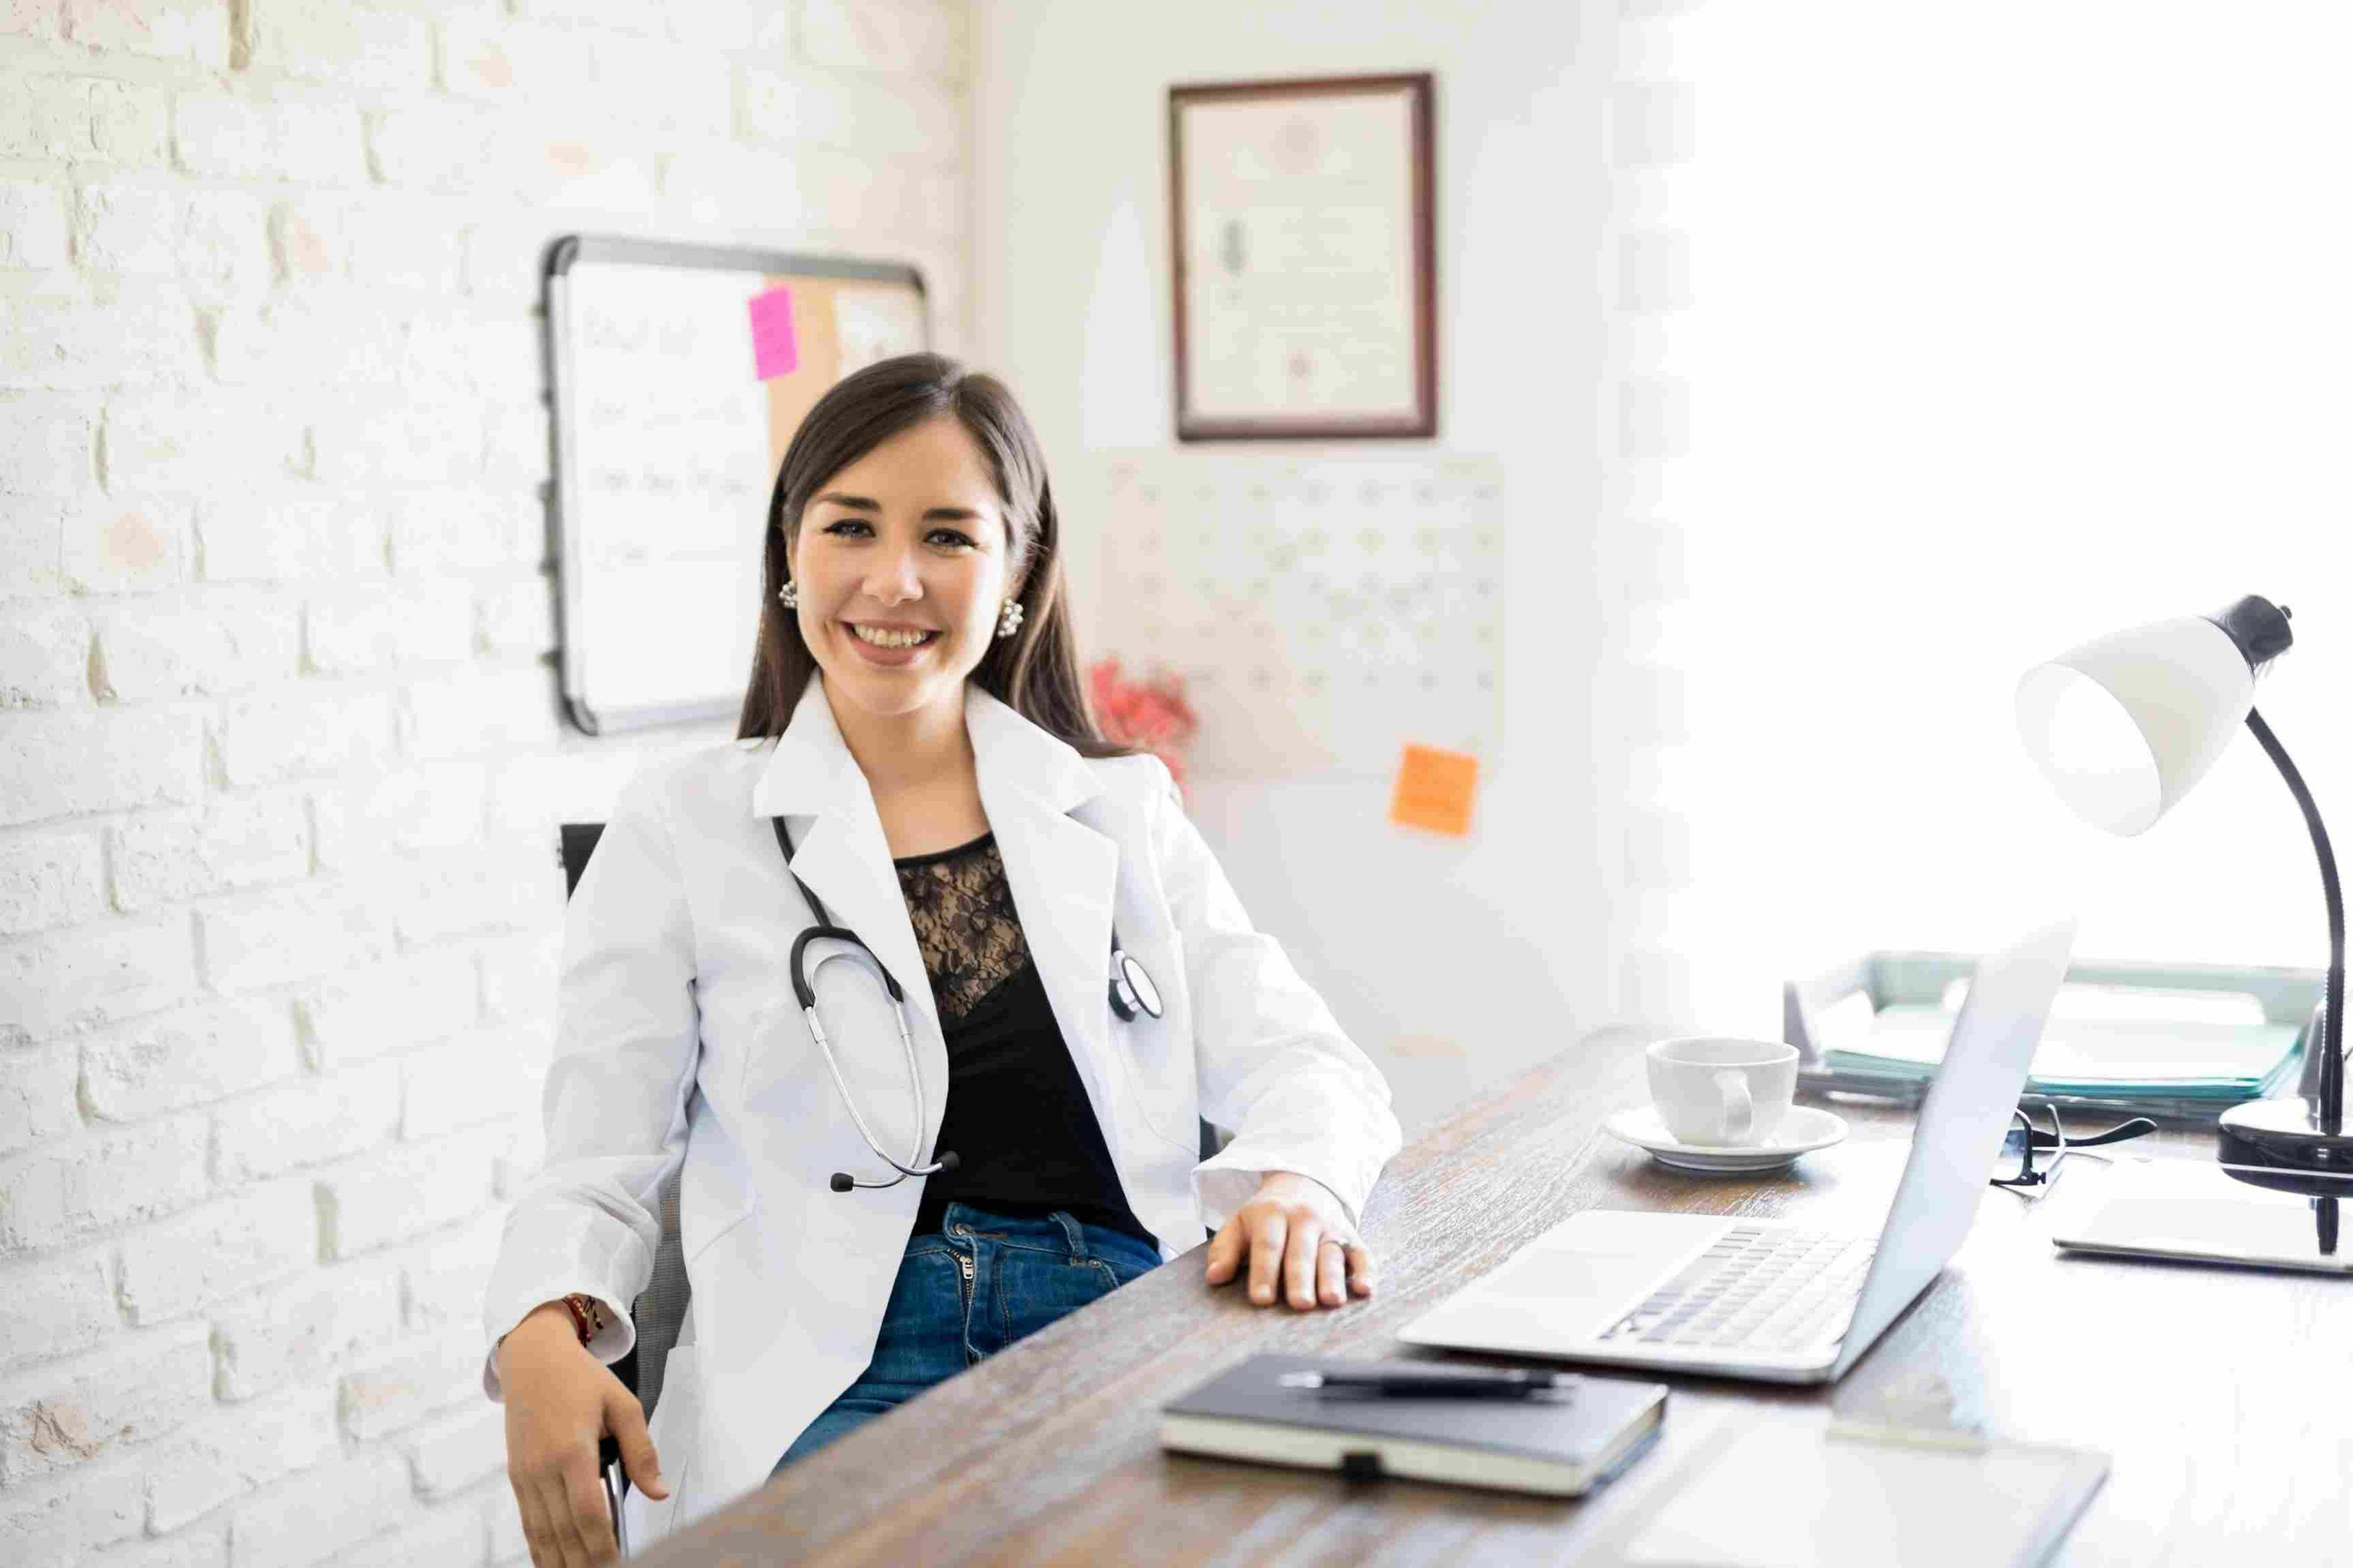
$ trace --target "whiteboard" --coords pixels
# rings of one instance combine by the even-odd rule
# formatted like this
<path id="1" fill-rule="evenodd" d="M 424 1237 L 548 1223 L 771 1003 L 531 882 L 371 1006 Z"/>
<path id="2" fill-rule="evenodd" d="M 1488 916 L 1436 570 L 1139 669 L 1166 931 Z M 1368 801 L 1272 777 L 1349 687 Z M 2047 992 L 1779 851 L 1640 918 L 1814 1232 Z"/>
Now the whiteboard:
<path id="1" fill-rule="evenodd" d="M 543 277 L 554 423 L 554 476 L 550 505 L 559 578 L 559 658 L 566 712 L 588 734 L 735 716 L 749 678 L 761 606 L 764 531 L 776 475 L 793 434 L 811 405 L 841 377 L 881 359 L 925 348 L 930 338 L 923 279 L 911 265 L 575 235 L 550 245 Z"/>
<path id="2" fill-rule="evenodd" d="M 1265 455 L 1154 449 L 1100 455 L 1104 533 L 1099 642 L 1130 677 L 1180 674 L 1200 724 L 1187 752 L 1188 766 L 1212 775 L 1392 774 L 1408 742 L 1494 757 L 1500 751 L 1503 706 L 1504 519 L 1500 461 L 1461 454 Z"/>

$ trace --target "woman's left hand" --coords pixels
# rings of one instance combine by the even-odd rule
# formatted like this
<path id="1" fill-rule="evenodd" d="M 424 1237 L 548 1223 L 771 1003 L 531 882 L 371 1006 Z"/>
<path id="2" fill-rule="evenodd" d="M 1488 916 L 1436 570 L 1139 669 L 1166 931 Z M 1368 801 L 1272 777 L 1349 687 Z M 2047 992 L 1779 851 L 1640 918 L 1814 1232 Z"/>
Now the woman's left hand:
<path id="1" fill-rule="evenodd" d="M 1254 1195 L 1218 1231 L 1208 1245 L 1206 1280 L 1214 1287 L 1234 1279 L 1247 1256 L 1250 1300 L 1258 1305 L 1272 1305 L 1279 1293 L 1296 1310 L 1341 1306 L 1351 1297 L 1369 1297 L 1375 1285 L 1372 1255 L 1361 1245 L 1341 1239 L 1351 1232 L 1335 1197 L 1324 1185 L 1303 1175 L 1288 1172 L 1267 1172 Z"/>

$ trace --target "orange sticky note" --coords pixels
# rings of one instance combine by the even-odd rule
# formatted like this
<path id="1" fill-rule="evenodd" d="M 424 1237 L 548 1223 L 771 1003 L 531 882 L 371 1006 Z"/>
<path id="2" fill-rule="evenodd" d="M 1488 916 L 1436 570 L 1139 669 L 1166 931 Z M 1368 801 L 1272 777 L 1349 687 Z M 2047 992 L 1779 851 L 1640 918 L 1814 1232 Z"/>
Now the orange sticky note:
<path id="1" fill-rule="evenodd" d="M 1468 834 L 1479 763 L 1475 755 L 1409 743 L 1404 749 L 1389 813 L 1392 823 L 1460 837 Z"/>

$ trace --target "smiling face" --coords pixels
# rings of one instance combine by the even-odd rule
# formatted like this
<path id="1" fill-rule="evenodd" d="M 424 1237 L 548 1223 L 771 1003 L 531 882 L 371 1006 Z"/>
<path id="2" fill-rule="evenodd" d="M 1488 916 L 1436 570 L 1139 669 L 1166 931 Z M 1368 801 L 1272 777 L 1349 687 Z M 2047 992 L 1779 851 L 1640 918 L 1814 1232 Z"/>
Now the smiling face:
<path id="1" fill-rule="evenodd" d="M 1018 593 L 1003 504 L 984 453 L 956 419 L 944 416 L 912 426 L 873 448 L 822 482 L 804 510 L 791 552 L 790 575 L 797 586 L 798 629 L 824 675 L 828 693 L 881 718 L 962 706 L 964 681 L 988 652 L 1003 601 Z"/>

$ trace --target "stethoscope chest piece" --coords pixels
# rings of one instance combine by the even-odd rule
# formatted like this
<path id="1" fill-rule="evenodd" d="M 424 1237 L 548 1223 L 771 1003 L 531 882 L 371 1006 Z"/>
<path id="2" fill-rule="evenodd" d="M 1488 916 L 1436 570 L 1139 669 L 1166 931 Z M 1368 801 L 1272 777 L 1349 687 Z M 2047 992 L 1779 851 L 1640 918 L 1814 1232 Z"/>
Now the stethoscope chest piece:
<path id="1" fill-rule="evenodd" d="M 1164 1002 L 1152 978 L 1141 963 L 1123 949 L 1114 947 L 1110 993 L 1112 1010 L 1124 1022 L 1134 1022 L 1145 1014 L 1156 1020 L 1164 1016 Z"/>

